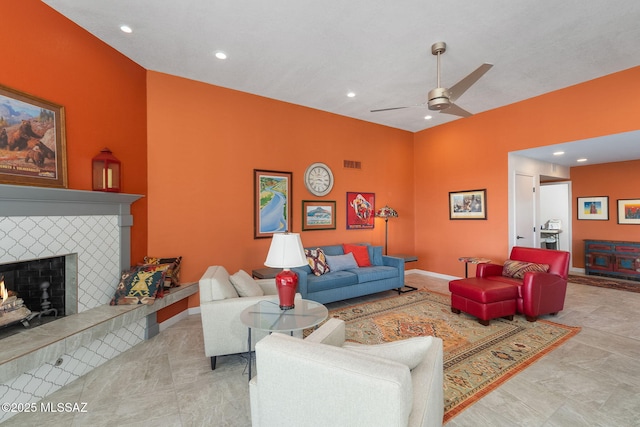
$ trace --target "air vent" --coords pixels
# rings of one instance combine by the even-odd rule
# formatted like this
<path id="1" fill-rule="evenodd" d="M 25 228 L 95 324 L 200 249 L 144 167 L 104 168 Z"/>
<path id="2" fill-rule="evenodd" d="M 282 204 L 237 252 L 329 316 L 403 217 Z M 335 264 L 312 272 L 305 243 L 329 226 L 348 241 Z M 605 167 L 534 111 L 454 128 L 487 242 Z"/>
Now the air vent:
<path id="1" fill-rule="evenodd" d="M 361 169 L 362 167 L 361 162 L 359 161 L 347 160 L 343 160 L 344 168 L 357 169 Z"/>

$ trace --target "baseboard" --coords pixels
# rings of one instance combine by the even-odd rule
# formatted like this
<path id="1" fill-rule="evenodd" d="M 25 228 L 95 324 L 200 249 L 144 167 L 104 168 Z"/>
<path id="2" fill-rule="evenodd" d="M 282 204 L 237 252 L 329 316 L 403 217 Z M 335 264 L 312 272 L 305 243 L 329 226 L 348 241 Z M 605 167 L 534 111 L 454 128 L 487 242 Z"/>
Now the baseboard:
<path id="1" fill-rule="evenodd" d="M 433 272 L 417 269 L 413 269 L 405 271 L 405 275 L 410 273 L 415 274 L 419 274 L 432 277 L 448 280 L 454 280 L 462 278 L 460 277 L 454 276 Z"/>
<path id="2" fill-rule="evenodd" d="M 577 268 L 571 267 L 569 270 L 570 273 L 576 273 L 585 275 L 585 269 L 583 268 Z"/>

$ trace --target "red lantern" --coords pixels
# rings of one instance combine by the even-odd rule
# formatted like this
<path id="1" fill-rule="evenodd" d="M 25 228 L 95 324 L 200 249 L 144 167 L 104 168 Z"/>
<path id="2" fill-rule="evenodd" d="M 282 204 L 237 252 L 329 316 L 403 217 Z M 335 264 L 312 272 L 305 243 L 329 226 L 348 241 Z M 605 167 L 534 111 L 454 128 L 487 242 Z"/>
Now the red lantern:
<path id="1" fill-rule="evenodd" d="M 94 191 L 117 192 L 121 192 L 121 163 L 112 153 L 108 148 L 104 148 L 99 154 L 92 159 L 92 172 L 93 189 Z"/>

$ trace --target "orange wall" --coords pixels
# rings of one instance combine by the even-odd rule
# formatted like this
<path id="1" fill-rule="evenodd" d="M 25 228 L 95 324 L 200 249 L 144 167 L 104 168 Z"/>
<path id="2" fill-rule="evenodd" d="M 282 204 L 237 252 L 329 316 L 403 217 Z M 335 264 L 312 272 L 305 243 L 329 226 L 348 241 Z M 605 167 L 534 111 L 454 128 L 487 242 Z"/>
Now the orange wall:
<path id="1" fill-rule="evenodd" d="M 399 218 L 390 221 L 389 249 L 394 252 L 413 252 L 413 210 L 412 133 L 402 131 L 261 97 L 155 72 L 148 72 L 148 86 L 149 252 L 152 256 L 183 256 L 182 281 L 197 281 L 209 265 L 223 265 L 231 273 L 263 267 L 271 239 L 253 239 L 253 169 L 260 169 L 293 172 L 293 232 L 300 232 L 304 246 L 365 241 L 380 245 L 384 244 L 384 221 L 377 220 L 374 230 L 346 230 L 346 191 L 375 192 L 377 207 L 387 203 L 399 212 Z M 335 200 L 337 204 L 337 230 L 301 232 L 301 200 Z M 304 170 L 313 162 L 324 162 L 332 168 L 336 182 L 330 194 L 322 198 L 313 197 L 303 185 Z M 362 170 L 343 169 L 344 159 L 362 161 Z"/>
<path id="2" fill-rule="evenodd" d="M 456 260 L 461 256 L 484 256 L 500 262 L 508 256 L 509 239 L 508 232 L 508 152 L 523 149 L 566 142 L 640 129 L 640 66 L 621 72 L 433 128 L 415 134 L 415 206 L 416 210 L 415 247 L 419 257 L 418 268 L 456 276 L 463 276 L 464 266 Z M 484 221 L 448 220 L 448 192 L 487 188 L 488 219 Z M 609 93 L 612 87 L 624 87 L 626 92 L 604 108 L 599 103 L 598 94 Z M 604 196 L 612 191 L 601 191 Z"/>
<path id="3" fill-rule="evenodd" d="M 574 207 L 577 206 L 577 197 L 584 197 L 609 196 L 609 220 L 576 220 L 577 212 L 574 216 L 573 225 L 573 245 L 572 249 L 574 266 L 584 268 L 584 239 L 595 239 L 633 241 L 640 241 L 640 225 L 618 224 L 617 199 L 640 199 L 640 180 L 637 175 L 640 170 L 640 160 L 634 161 L 620 162 L 597 165 L 576 167 L 571 169 L 572 192 Z"/>
<path id="4" fill-rule="evenodd" d="M 0 74 L 0 84 L 58 104 L 65 107 L 68 174 L 68 188 L 91 191 L 91 160 L 106 145 L 123 163 L 123 191 L 128 193 L 147 194 L 146 148 L 146 71 L 38 0 L 21 0 L 3 8 L 0 29 L 3 59 Z M 142 199 L 133 204 L 134 225 L 132 229 L 132 263 L 142 259 L 146 252 L 147 230 L 146 219 L 147 213 L 146 200 Z"/>

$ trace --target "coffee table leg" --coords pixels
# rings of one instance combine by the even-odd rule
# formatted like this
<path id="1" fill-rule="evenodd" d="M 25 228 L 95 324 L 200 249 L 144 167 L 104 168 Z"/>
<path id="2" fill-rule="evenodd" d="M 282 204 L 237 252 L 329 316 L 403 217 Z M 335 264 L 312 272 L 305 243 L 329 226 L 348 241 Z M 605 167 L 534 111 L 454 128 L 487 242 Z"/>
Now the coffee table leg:
<path id="1" fill-rule="evenodd" d="M 250 382 L 252 375 L 252 371 L 251 350 L 251 329 L 249 326 L 248 331 L 248 352 L 247 356 L 248 362 L 248 379 Z"/>

